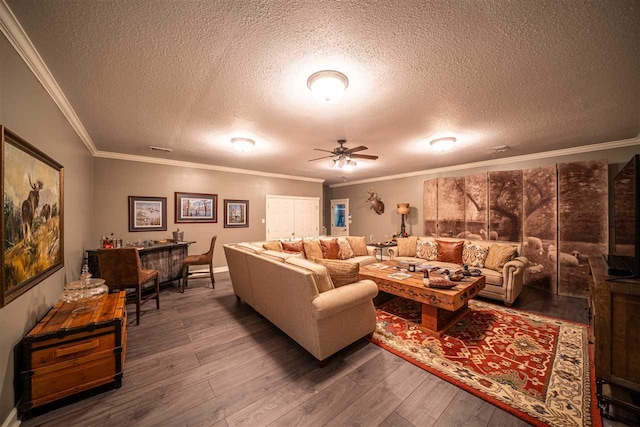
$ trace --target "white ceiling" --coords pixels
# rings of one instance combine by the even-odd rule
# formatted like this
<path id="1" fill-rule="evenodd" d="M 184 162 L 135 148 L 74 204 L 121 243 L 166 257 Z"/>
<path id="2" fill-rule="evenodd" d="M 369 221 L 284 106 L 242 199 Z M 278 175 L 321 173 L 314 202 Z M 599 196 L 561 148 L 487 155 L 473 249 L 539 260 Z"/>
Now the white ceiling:
<path id="1" fill-rule="evenodd" d="M 325 179 L 330 183 L 341 182 L 344 174 L 349 181 L 638 137 L 640 130 L 640 2 L 636 0 L 522 0 L 312 1 L 274 0 L 270 1 L 68 0 L 6 0 L 68 99 L 98 150 Z M 320 69 L 336 69 L 346 74 L 351 82 L 342 99 L 331 104 L 314 99 L 306 86 L 307 77 Z M 323 154 L 312 148 L 332 149 L 340 138 L 348 139 L 347 148 L 365 144 L 370 149 L 361 153 L 381 156 L 378 161 L 362 161 L 352 172 L 331 170 L 329 160 L 307 162 Z M 459 138 L 454 150 L 441 155 L 423 144 L 427 137 L 452 133 Z M 255 138 L 258 147 L 251 153 L 237 153 L 230 145 L 231 136 Z M 173 148 L 172 154 L 160 154 L 149 150 L 150 145 Z M 493 154 L 491 146 L 509 145 L 507 153 Z"/>

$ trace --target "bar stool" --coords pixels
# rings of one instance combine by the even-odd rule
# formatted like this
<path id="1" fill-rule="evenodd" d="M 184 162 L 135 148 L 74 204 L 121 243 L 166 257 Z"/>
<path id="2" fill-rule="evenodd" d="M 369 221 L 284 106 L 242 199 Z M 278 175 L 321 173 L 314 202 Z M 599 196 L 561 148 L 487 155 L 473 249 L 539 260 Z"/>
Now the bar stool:
<path id="1" fill-rule="evenodd" d="M 105 284 L 111 289 L 115 289 L 120 290 L 134 288 L 136 295 L 136 324 L 140 325 L 140 320 L 141 306 L 151 299 L 156 298 L 157 309 L 160 309 L 159 294 L 159 279 L 157 270 L 142 270 L 140 258 L 137 248 L 119 248 L 117 249 L 100 249 L 97 251 L 101 278 L 105 279 Z M 155 290 L 142 300 L 142 286 L 153 280 L 155 283 Z"/>
<path id="2" fill-rule="evenodd" d="M 185 287 L 188 286 L 189 266 L 196 265 L 209 265 L 209 274 L 201 276 L 202 278 L 211 277 L 212 288 L 215 288 L 215 280 L 213 270 L 213 259 L 214 249 L 217 237 L 217 235 L 214 235 L 211 241 L 210 248 L 207 253 L 199 255 L 190 255 L 184 258 L 182 266 L 183 277 L 182 280 L 181 292 L 184 293 Z"/>

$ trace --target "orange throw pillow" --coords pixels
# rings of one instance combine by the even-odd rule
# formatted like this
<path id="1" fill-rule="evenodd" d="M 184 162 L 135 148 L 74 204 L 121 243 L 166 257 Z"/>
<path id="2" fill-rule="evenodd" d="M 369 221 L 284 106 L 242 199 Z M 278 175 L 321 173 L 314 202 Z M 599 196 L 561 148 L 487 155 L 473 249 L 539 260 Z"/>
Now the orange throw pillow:
<path id="1" fill-rule="evenodd" d="M 304 250 L 303 242 L 290 243 L 288 242 L 282 242 L 282 245 L 283 251 L 288 252 L 299 252 L 303 254 L 303 257 L 305 253 Z"/>
<path id="2" fill-rule="evenodd" d="M 456 241 L 452 242 L 439 240 L 436 240 L 438 246 L 437 261 L 453 263 L 462 264 L 462 256 L 464 244 L 464 241 Z"/>
<path id="3" fill-rule="evenodd" d="M 321 247 L 324 259 L 332 259 L 336 260 L 340 259 L 340 249 L 339 244 L 337 238 L 329 240 L 320 240 Z"/>

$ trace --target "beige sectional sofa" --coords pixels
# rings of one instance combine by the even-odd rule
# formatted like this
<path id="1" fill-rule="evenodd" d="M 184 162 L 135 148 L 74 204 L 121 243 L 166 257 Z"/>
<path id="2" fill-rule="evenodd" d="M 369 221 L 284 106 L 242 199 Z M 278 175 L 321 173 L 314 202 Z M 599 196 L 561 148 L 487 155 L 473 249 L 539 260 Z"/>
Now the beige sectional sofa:
<path id="1" fill-rule="evenodd" d="M 489 241 L 479 240 L 465 240 L 466 244 L 478 245 L 485 248 L 489 248 L 495 244 L 503 246 L 512 246 L 516 248 L 516 256 L 510 261 L 506 262 L 500 271 L 487 268 L 479 268 L 486 279 L 486 284 L 485 288 L 479 295 L 493 299 L 503 301 L 506 306 L 510 306 L 516 299 L 522 291 L 523 287 L 524 273 L 528 263 L 527 257 L 522 256 L 522 243 Z M 398 248 L 391 248 L 389 251 L 391 258 L 397 260 L 405 260 L 411 262 L 418 262 L 450 269 L 459 269 L 462 265 L 453 263 L 434 260 L 430 260 L 417 257 L 415 251 L 412 256 L 398 256 Z M 458 242 L 465 239 L 437 237 L 420 237 L 416 240 L 421 240 L 433 242 L 437 239 L 438 240 L 450 242 Z"/>
<path id="2" fill-rule="evenodd" d="M 234 291 L 237 297 L 248 304 L 297 342 L 321 362 L 331 355 L 375 330 L 376 316 L 373 299 L 379 293 L 374 281 L 364 280 L 337 287 L 333 285 L 325 267 L 295 254 L 265 250 L 259 242 L 223 245 Z M 369 255 L 357 259 L 353 258 L 347 262 L 371 263 L 376 261 Z"/>

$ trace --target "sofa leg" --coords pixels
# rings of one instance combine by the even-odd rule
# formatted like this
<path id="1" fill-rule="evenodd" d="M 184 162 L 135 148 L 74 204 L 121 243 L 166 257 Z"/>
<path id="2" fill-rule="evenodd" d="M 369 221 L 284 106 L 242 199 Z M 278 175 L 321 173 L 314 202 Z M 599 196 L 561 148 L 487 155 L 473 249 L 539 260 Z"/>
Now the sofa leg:
<path id="1" fill-rule="evenodd" d="M 235 295 L 236 299 L 236 300 L 239 304 L 241 302 L 241 298 L 237 295 Z"/>
<path id="2" fill-rule="evenodd" d="M 504 305 L 505 307 L 510 308 L 511 308 L 512 304 L 513 303 L 507 302 L 505 300 Z"/>
<path id="3" fill-rule="evenodd" d="M 329 358 L 322 360 L 317 360 L 317 364 L 318 368 L 324 368 L 326 366 L 328 359 Z"/>

